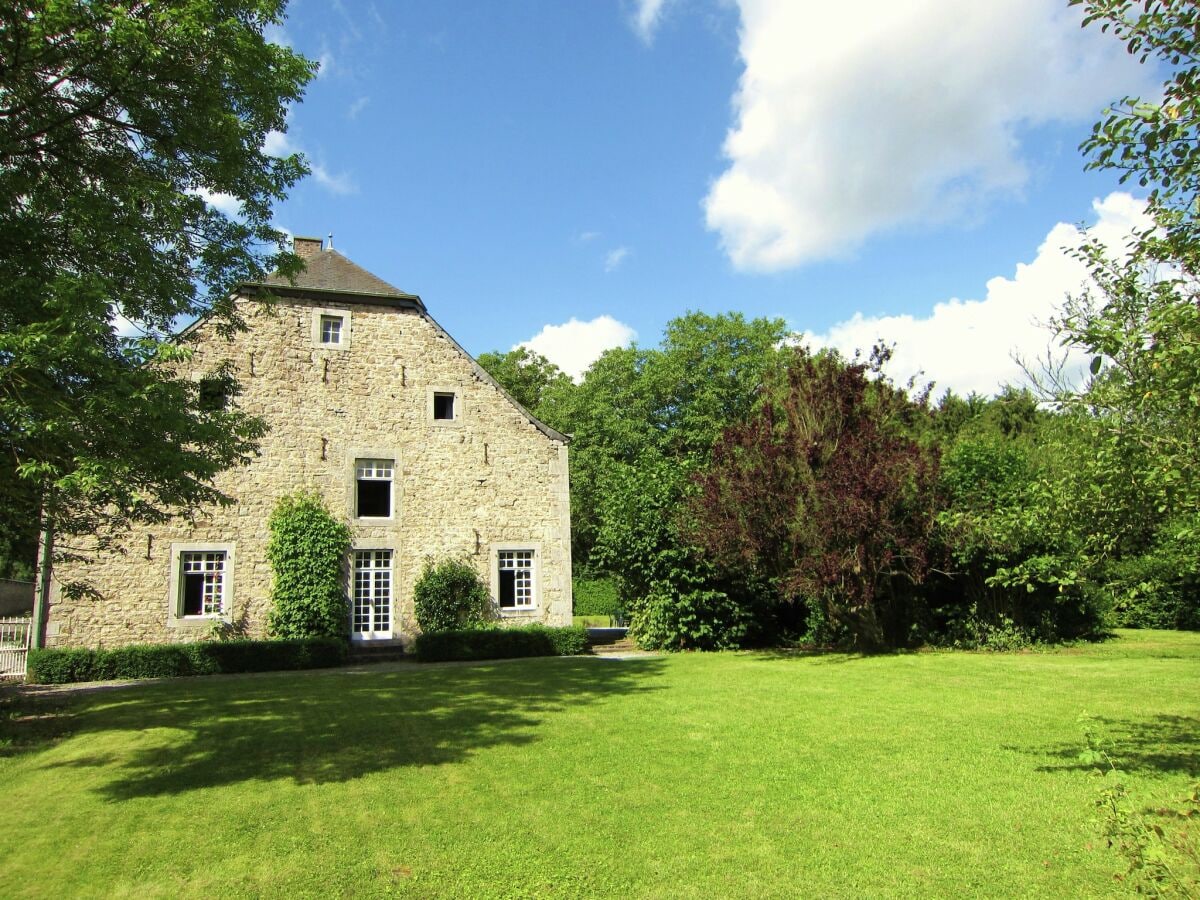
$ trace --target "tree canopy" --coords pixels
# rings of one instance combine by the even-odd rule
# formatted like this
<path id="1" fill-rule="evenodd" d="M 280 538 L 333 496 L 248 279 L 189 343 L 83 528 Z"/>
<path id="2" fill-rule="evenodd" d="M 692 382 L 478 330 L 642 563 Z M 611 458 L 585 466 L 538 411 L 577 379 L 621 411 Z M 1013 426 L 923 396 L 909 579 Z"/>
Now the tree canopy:
<path id="1" fill-rule="evenodd" d="M 286 130 L 286 112 L 316 71 L 314 63 L 266 38 L 265 30 L 282 19 L 286 0 L 218 0 L 147 3 L 140 0 L 20 0 L 0 13 L 0 285 L 0 489 L 6 530 L 19 530 L 39 502 L 49 526 L 105 539 L 132 521 L 150 521 L 223 498 L 213 485 L 214 475 L 251 454 L 263 425 L 237 411 L 199 404 L 198 384 L 177 374 L 187 343 L 169 340 L 178 323 L 208 313 L 223 330 L 240 328 L 230 291 L 239 282 L 261 278 L 270 267 L 293 273 L 299 265 L 271 224 L 271 208 L 307 171 L 302 157 L 274 157 L 265 150 L 269 133 Z M 227 217 L 207 201 L 224 194 L 238 202 L 240 215 Z M 117 322 L 131 322 L 138 338 L 121 335 Z"/>

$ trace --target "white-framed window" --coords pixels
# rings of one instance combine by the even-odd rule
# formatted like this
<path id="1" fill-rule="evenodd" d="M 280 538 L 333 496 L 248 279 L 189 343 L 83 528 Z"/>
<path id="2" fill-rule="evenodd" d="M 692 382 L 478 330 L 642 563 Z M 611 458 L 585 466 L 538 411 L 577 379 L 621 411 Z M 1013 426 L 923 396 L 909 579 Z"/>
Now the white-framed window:
<path id="1" fill-rule="evenodd" d="M 173 544 L 171 548 L 168 594 L 168 618 L 171 625 L 205 624 L 214 619 L 230 621 L 233 600 L 234 544 Z"/>
<path id="2" fill-rule="evenodd" d="M 501 612 L 533 610 L 536 606 L 536 552 L 532 549 L 497 549 L 496 554 L 495 576 L 496 598 Z"/>
<path id="3" fill-rule="evenodd" d="M 353 576 L 351 618 L 351 634 L 357 638 L 390 636 L 392 631 L 393 591 L 393 551 L 389 549 L 369 549 L 353 551 Z"/>
<path id="4" fill-rule="evenodd" d="M 181 576 L 180 614 L 184 616 L 218 616 L 225 612 L 225 589 L 226 553 L 222 551 L 191 551 L 180 554 Z"/>
<path id="5" fill-rule="evenodd" d="M 320 318 L 320 343 L 324 345 L 340 346 L 342 338 L 343 317 L 335 315 L 322 315 Z"/>
<path id="6" fill-rule="evenodd" d="M 349 309 L 324 308 L 317 307 L 311 310 L 311 343 L 314 348 L 330 350 L 345 350 L 349 348 L 352 328 L 351 313 Z"/>
<path id="7" fill-rule="evenodd" d="M 360 458 L 355 460 L 355 517 L 365 519 L 391 519 L 393 510 L 394 459 L 372 458 Z"/>

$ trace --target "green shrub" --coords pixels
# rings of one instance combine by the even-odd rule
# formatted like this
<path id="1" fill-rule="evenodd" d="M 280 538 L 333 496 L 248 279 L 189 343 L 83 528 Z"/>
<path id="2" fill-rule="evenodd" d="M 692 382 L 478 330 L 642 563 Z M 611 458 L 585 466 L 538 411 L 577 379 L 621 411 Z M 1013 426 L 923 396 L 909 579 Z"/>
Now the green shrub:
<path id="1" fill-rule="evenodd" d="M 629 634 L 642 648 L 672 650 L 713 650 L 736 649 L 746 641 L 752 618 L 750 612 L 724 592 L 714 590 L 681 588 L 665 582 L 654 584 L 648 596 L 634 603 L 631 613 Z"/>
<path id="2" fill-rule="evenodd" d="M 509 628 L 483 628 L 421 633 L 415 640 L 415 657 L 422 662 L 496 659 L 541 656 L 563 656 L 584 654 L 588 649 L 586 629 L 579 627 L 552 628 L 539 625 Z"/>
<path id="3" fill-rule="evenodd" d="M 488 589 L 474 567 L 463 559 L 445 559 L 438 562 L 427 560 L 423 571 L 413 588 L 415 616 L 423 633 L 468 629 L 480 626 L 493 617 L 492 603 Z"/>
<path id="4" fill-rule="evenodd" d="M 279 500 L 269 520 L 270 537 L 266 551 L 274 576 L 271 593 L 272 603 L 268 621 L 271 634 L 281 638 L 346 637 L 348 632 L 347 600 L 343 580 L 343 566 L 350 548 L 351 539 L 348 527 L 333 518 L 316 494 L 299 493 Z"/>
<path id="5" fill-rule="evenodd" d="M 136 645 L 108 650 L 93 650 L 77 648 L 30 650 L 27 677 L 30 683 L 56 684 L 91 681 L 172 677 L 259 671 L 290 670 L 339 666 L 345 662 L 348 647 L 343 640 L 324 637 L 275 641 L 242 640 L 225 642 L 201 642 L 185 644 Z"/>
<path id="6" fill-rule="evenodd" d="M 27 663 L 27 680 L 31 683 L 56 684 L 71 683 L 91 680 L 94 651 L 81 648 L 68 648 L 66 649 L 31 649 L 28 654 Z"/>
<path id="7" fill-rule="evenodd" d="M 598 578 L 578 577 L 573 580 L 573 615 L 578 616 L 602 616 L 617 617 L 621 615 L 620 601 L 617 583 L 613 578 Z"/>

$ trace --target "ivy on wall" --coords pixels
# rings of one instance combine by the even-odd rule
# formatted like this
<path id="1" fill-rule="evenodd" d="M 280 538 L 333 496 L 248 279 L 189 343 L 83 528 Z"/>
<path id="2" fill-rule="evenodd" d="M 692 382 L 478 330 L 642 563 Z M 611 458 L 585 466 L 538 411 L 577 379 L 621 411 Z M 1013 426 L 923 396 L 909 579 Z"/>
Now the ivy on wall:
<path id="1" fill-rule="evenodd" d="M 267 552 L 274 576 L 271 594 L 272 606 L 268 621 L 271 634 L 279 638 L 346 637 L 348 629 L 347 600 L 344 587 L 343 568 L 351 543 L 349 527 L 334 518 L 317 495 L 302 492 L 279 499 L 268 523 L 270 534 Z"/>

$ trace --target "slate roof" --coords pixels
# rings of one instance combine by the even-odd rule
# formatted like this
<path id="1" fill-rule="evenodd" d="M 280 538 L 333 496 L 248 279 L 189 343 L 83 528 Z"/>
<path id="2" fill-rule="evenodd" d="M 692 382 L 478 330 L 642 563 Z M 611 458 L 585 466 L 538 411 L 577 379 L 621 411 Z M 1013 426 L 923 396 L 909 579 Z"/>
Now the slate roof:
<path id="1" fill-rule="evenodd" d="M 423 304 L 418 296 L 401 290 L 361 267 L 333 249 L 324 249 L 314 253 L 305 260 L 306 269 L 297 275 L 294 282 L 277 273 L 273 273 L 254 285 L 286 293 L 290 291 L 315 292 L 340 295 L 350 298 L 388 298 L 414 303 L 423 309 Z"/>

